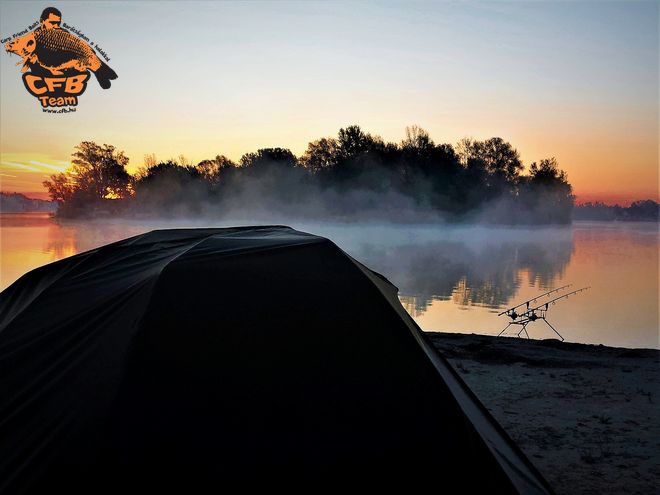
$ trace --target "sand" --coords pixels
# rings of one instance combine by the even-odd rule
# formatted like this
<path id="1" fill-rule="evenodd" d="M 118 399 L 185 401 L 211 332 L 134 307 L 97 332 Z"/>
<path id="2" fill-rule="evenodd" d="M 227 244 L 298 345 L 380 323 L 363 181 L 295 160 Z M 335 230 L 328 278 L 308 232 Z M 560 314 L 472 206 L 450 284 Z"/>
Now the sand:
<path id="1" fill-rule="evenodd" d="M 542 473 L 558 494 L 641 494 L 660 493 L 660 351 L 648 349 L 629 349 L 559 342 L 555 340 L 536 340 L 442 333 L 427 333 L 435 346 L 448 359 L 468 385 Z"/>

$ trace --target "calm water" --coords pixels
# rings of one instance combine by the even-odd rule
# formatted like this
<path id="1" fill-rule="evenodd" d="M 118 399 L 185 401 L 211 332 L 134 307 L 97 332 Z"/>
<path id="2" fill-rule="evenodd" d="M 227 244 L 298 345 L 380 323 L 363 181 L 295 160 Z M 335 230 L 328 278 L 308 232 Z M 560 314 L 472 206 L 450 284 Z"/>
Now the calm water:
<path id="1" fill-rule="evenodd" d="M 329 237 L 350 254 L 389 279 L 399 287 L 401 302 L 424 330 L 469 333 L 496 334 L 508 324 L 504 317 L 497 317 L 497 313 L 509 306 L 556 287 L 571 283 L 576 288 L 591 286 L 590 290 L 561 301 L 549 308 L 548 319 L 568 341 L 628 347 L 660 347 L 658 329 L 659 234 L 657 223 L 576 223 L 566 228 L 507 228 L 416 226 L 354 226 L 337 224 L 292 223 L 292 227 Z M 251 222 L 196 223 L 192 222 L 58 222 L 43 214 L 0 214 L 0 290 L 6 287 L 30 269 L 101 245 L 156 228 L 227 226 Z M 554 333 L 541 321 L 527 327 L 532 338 L 551 338 Z"/>

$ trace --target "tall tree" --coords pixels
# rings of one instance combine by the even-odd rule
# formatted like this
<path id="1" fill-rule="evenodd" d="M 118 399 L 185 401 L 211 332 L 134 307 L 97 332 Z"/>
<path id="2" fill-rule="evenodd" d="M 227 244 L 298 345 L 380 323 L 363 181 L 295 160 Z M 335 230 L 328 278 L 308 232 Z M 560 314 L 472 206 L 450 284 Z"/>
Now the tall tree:
<path id="1" fill-rule="evenodd" d="M 511 144 L 498 137 L 493 137 L 481 143 L 478 149 L 479 158 L 481 158 L 486 165 L 489 173 L 504 177 L 506 181 L 512 184 L 517 180 L 519 173 L 523 170 L 523 165 L 518 152 Z"/>
<path id="2" fill-rule="evenodd" d="M 99 145 L 90 141 L 85 141 L 74 147 L 77 151 L 72 154 L 72 168 L 67 173 L 51 176 L 51 181 L 44 181 L 44 186 L 48 189 L 52 199 L 65 202 L 71 200 L 73 196 L 84 197 L 89 201 L 108 199 L 120 199 L 129 196 L 131 192 L 131 178 L 126 169 L 128 158 L 120 151 L 116 151 L 114 146 L 105 144 Z"/>
<path id="3" fill-rule="evenodd" d="M 75 191 L 75 185 L 67 174 L 63 173 L 50 176 L 50 181 L 45 181 L 41 184 L 48 190 L 51 200 L 63 203 L 71 200 Z"/>
<path id="4" fill-rule="evenodd" d="M 357 125 L 352 125 L 345 128 L 341 128 L 338 133 L 337 145 L 338 151 L 338 156 L 340 160 L 350 160 L 356 158 L 365 153 L 382 150 L 384 146 L 383 140 L 379 137 L 366 133 Z"/>
<path id="5" fill-rule="evenodd" d="M 252 153 L 247 153 L 242 156 L 240 160 L 240 165 L 248 169 L 257 170 L 265 169 L 273 167 L 284 168 L 294 168 L 297 164 L 297 158 L 289 149 L 283 148 L 264 148 Z"/>
<path id="6" fill-rule="evenodd" d="M 73 154 L 71 175 L 75 185 L 75 189 L 86 193 L 96 199 L 115 198 L 124 198 L 130 195 L 130 187 L 131 179 L 126 169 L 129 160 L 122 151 L 116 151 L 114 146 L 105 144 L 99 145 L 90 141 L 84 141 L 74 148 L 78 150 Z"/>
<path id="7" fill-rule="evenodd" d="M 560 169 L 556 159 L 552 158 L 540 160 L 538 164 L 535 162 L 531 164 L 529 176 L 524 178 L 523 185 L 520 192 L 521 198 L 527 209 L 533 211 L 535 221 L 553 223 L 564 223 L 570 221 L 575 199 L 565 171 Z"/>
<path id="8" fill-rule="evenodd" d="M 514 184 L 523 168 L 523 165 L 518 152 L 511 144 L 498 137 L 494 137 L 484 141 L 476 141 L 470 138 L 465 138 L 460 141 L 457 146 L 458 155 L 462 164 L 467 167 L 469 160 L 477 160 L 481 162 L 488 173 L 493 176 L 502 178 L 511 184 Z"/>
<path id="9" fill-rule="evenodd" d="M 323 138 L 309 143 L 307 149 L 301 158 L 300 163 L 307 169 L 313 173 L 317 173 L 333 169 L 338 164 L 338 143 L 336 139 L 332 138 Z"/>
<path id="10" fill-rule="evenodd" d="M 406 136 L 402 141 L 401 146 L 402 151 L 421 157 L 428 157 L 435 147 L 435 145 L 428 132 L 417 125 L 407 126 L 405 130 Z"/>
<path id="11" fill-rule="evenodd" d="M 234 169 L 237 165 L 230 159 L 223 155 L 216 155 L 215 159 L 209 159 L 203 160 L 197 164 L 197 168 L 207 182 L 214 185 L 219 183 L 223 174 L 229 170 Z"/>

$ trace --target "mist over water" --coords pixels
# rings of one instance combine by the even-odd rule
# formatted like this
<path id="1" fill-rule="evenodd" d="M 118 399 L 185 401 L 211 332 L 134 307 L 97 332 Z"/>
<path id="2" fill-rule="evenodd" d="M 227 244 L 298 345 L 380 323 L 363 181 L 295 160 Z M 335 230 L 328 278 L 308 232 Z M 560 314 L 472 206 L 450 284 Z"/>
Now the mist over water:
<path id="1" fill-rule="evenodd" d="M 3 289 L 24 273 L 37 266 L 112 242 L 155 229 L 281 224 L 329 238 L 353 257 L 386 277 L 399 288 L 401 302 L 424 330 L 496 335 L 509 322 L 496 314 L 507 307 L 559 286 L 572 284 L 572 289 L 590 285 L 592 289 L 552 306 L 547 318 L 568 341 L 592 343 L 628 347 L 658 347 L 658 229 L 655 223 L 633 223 L 579 222 L 563 227 L 501 227 L 428 223 L 398 223 L 374 222 L 355 224 L 343 222 L 284 221 L 283 215 L 273 214 L 249 218 L 244 214 L 230 220 L 185 219 L 159 220 L 112 219 L 93 221 L 57 221 L 43 214 L 2 214 L 2 257 L 0 282 Z M 556 338 L 547 326 L 537 322 L 528 328 L 533 338 Z"/>

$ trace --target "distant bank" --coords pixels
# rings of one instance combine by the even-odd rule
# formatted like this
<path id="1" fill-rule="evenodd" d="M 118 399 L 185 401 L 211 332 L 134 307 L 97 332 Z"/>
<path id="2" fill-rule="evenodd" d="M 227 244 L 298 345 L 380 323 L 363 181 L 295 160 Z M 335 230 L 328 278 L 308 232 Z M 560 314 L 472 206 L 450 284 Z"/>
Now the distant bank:
<path id="1" fill-rule="evenodd" d="M 630 206 L 608 205 L 601 202 L 578 204 L 573 207 L 572 220 L 613 221 L 660 221 L 660 204 L 655 201 L 648 199 L 633 202 Z M 30 198 L 20 193 L 0 192 L 0 213 L 42 212 L 56 213 L 58 208 L 58 202 Z"/>
<path id="2" fill-rule="evenodd" d="M 633 202 L 629 207 L 625 207 L 617 205 L 610 206 L 600 202 L 591 203 L 590 202 L 574 206 L 572 217 L 575 220 L 636 221 L 658 221 L 660 216 L 660 204 L 652 200 L 648 199 Z"/>
<path id="3" fill-rule="evenodd" d="M 30 198 L 20 193 L 16 193 L 0 192 L 0 212 L 5 213 L 38 212 L 49 212 L 56 213 L 58 204 L 56 202 Z"/>

